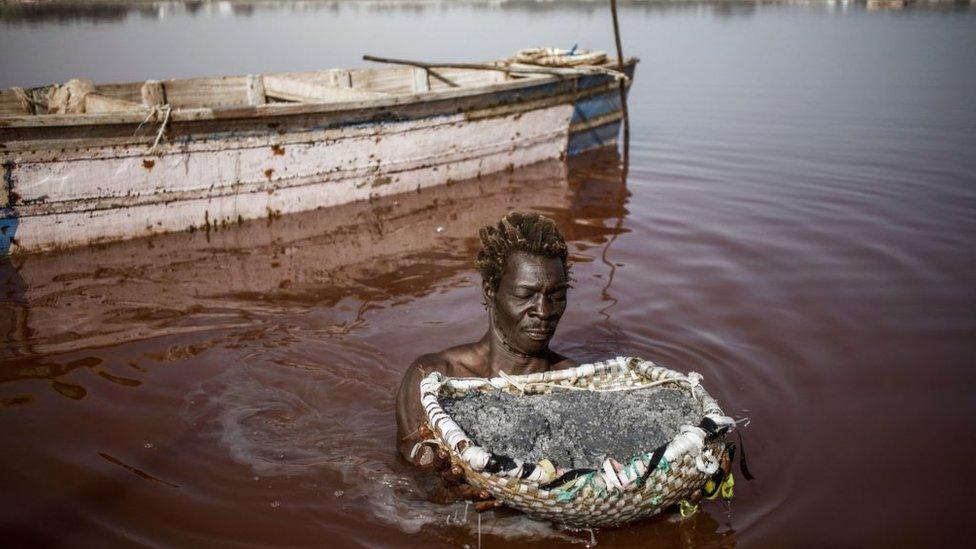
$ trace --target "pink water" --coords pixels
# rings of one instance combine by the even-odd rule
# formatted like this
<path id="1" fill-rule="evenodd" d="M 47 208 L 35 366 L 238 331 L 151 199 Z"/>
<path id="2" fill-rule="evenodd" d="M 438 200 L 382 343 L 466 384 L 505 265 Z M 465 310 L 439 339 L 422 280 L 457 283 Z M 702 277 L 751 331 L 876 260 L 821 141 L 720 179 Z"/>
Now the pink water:
<path id="1" fill-rule="evenodd" d="M 423 501 L 424 479 L 396 460 L 392 394 L 406 365 L 417 355 L 478 337 L 486 325 L 473 260 L 476 230 L 513 208 L 542 210 L 556 219 L 571 245 L 575 285 L 554 347 L 580 360 L 639 354 L 678 369 L 698 371 L 728 413 L 752 419 L 744 433 L 753 483 L 738 477 L 734 504 L 711 503 L 689 520 L 664 517 L 595 533 L 600 546 L 925 546 L 964 541 L 969 518 L 973 364 L 976 353 L 976 106 L 976 19 L 970 11 L 834 12 L 824 8 L 658 9 L 624 9 L 628 52 L 643 58 L 632 96 L 633 138 L 626 182 L 612 152 L 327 212 L 315 212 L 208 233 L 198 232 L 10 260 L 0 267 L 6 299 L 0 306 L 0 468 L 3 472 L 0 529 L 8 541 L 54 545 L 251 546 L 476 546 L 478 521 L 463 505 L 439 506 Z M 172 26 L 244 29 L 259 20 L 293 24 L 289 40 L 302 43 L 306 20 L 364 28 L 370 23 L 433 28 L 449 23 L 487 29 L 534 27 L 553 42 L 598 34 L 603 13 L 576 7 L 534 10 L 517 6 L 498 11 L 467 7 L 384 11 L 259 9 L 245 18 L 127 18 L 103 28 L 100 35 Z M 589 534 L 563 532 L 508 512 L 482 515 L 482 546 L 585 543 Z M 39 23 L 38 37 L 87 32 L 83 22 Z M 397 41 L 394 33 L 382 39 L 418 49 L 412 56 L 448 55 L 431 40 Z M 451 58 L 500 46 L 475 33 Z M 142 68 L 121 63 L 112 70 L 139 80 Z M 19 37 L 26 24 L 8 22 L 3 35 Z M 525 36 L 499 34 L 506 52 Z"/>

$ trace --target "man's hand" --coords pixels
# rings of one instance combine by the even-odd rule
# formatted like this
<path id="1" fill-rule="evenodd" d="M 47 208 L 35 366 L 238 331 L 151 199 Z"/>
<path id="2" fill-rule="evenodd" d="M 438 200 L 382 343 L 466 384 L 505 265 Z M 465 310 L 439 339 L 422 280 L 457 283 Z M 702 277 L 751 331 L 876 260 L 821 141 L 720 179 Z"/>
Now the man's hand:
<path id="1" fill-rule="evenodd" d="M 421 423 L 416 431 L 421 441 L 412 460 L 414 465 L 423 470 L 429 472 L 440 472 L 450 466 L 449 456 L 447 452 L 432 442 L 427 442 L 435 438 L 433 433 L 426 423 Z"/>
<path id="2" fill-rule="evenodd" d="M 463 469 L 458 465 L 452 464 L 447 451 L 432 444 L 422 444 L 415 454 L 413 461 L 414 465 L 427 472 L 438 473 L 441 478 L 441 485 L 435 488 L 431 496 L 432 502 L 446 504 L 461 500 L 469 500 L 478 502 L 475 507 L 479 512 L 501 505 L 487 491 L 478 489 L 465 482 Z M 434 438 L 433 433 L 424 422 L 417 430 L 422 440 L 429 440 Z"/>
<path id="3" fill-rule="evenodd" d="M 449 457 L 445 451 L 431 444 L 427 444 L 421 443 L 413 459 L 413 464 L 419 468 L 427 472 L 441 472 L 449 463 Z"/>

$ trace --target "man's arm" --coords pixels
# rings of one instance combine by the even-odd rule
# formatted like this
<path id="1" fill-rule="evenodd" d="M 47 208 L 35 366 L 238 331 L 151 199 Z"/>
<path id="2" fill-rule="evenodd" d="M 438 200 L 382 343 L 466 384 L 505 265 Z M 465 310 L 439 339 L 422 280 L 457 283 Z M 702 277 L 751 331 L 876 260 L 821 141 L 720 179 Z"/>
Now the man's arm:
<path id="1" fill-rule="evenodd" d="M 424 369 L 422 359 L 418 359 L 408 369 L 404 376 L 398 391 L 396 401 L 397 439 L 397 447 L 403 457 L 409 462 L 414 463 L 410 455 L 414 445 L 422 440 L 418 430 L 420 425 L 424 422 L 423 411 L 420 399 L 419 383 L 427 373 Z"/>
<path id="2" fill-rule="evenodd" d="M 436 356 L 426 355 L 413 363 L 405 374 L 396 398 L 397 434 L 397 448 L 405 460 L 422 469 L 432 472 L 439 472 L 443 482 L 430 496 L 432 500 L 438 503 L 448 503 L 461 499 L 469 499 L 477 501 L 486 509 L 497 505 L 488 492 L 479 490 L 463 482 L 463 472 L 459 466 L 452 466 L 447 452 L 432 445 L 423 445 L 411 460 L 411 453 L 415 445 L 424 439 L 419 427 L 427 421 L 421 404 L 419 385 L 421 380 L 432 371 L 445 371 L 445 365 L 438 361 Z"/>

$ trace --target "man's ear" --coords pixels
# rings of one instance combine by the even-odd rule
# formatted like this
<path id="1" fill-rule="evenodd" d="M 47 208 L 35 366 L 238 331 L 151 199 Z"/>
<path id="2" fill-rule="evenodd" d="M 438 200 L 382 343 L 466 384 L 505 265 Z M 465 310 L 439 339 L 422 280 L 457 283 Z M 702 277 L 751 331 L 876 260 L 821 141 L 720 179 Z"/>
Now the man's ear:
<path id="1" fill-rule="evenodd" d="M 490 306 L 493 302 L 495 294 L 495 289 L 487 282 L 483 282 L 482 289 L 484 302 L 486 306 Z"/>

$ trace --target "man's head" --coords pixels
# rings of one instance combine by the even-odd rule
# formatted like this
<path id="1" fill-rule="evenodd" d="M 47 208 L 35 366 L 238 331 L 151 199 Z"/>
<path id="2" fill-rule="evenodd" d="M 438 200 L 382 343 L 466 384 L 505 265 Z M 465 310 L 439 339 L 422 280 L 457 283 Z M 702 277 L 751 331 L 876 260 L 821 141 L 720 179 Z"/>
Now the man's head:
<path id="1" fill-rule="evenodd" d="M 481 244 L 476 263 L 483 279 L 483 293 L 490 310 L 493 328 L 507 347 L 518 353 L 531 356 L 545 352 L 560 318 L 565 310 L 568 284 L 567 246 L 552 220 L 535 213 L 512 212 L 508 214 L 495 226 L 483 227 L 480 232 Z"/>

